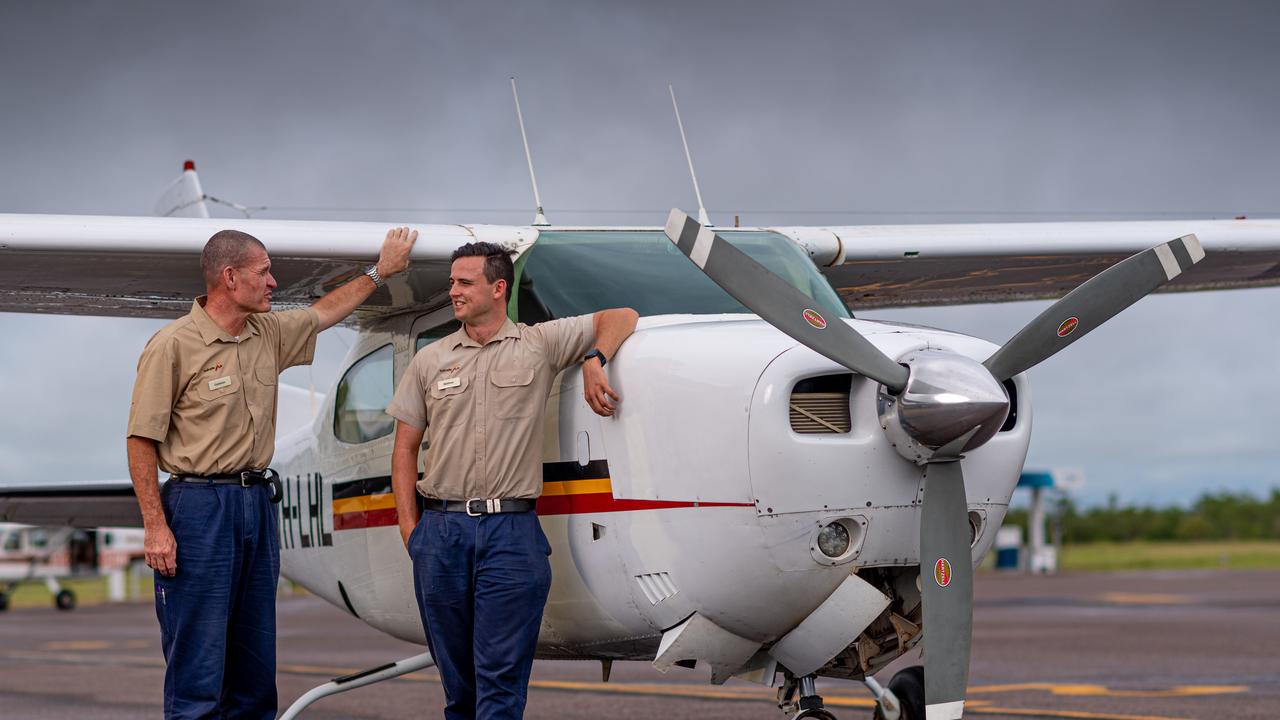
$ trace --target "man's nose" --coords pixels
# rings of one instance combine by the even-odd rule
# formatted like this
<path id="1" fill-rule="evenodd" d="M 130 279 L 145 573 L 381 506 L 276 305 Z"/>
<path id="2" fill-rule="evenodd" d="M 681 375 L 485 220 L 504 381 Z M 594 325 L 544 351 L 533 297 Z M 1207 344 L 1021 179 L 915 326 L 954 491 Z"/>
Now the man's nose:
<path id="1" fill-rule="evenodd" d="M 268 289 L 273 289 L 277 287 L 277 282 L 272 274 L 268 272 L 266 279 L 266 284 Z"/>

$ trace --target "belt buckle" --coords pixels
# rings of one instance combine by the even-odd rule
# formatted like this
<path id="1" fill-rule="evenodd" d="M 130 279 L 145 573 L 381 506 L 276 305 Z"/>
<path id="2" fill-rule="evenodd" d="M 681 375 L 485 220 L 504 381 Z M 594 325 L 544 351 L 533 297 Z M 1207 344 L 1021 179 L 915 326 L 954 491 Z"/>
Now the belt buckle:
<path id="1" fill-rule="evenodd" d="M 482 498 L 471 498 L 466 501 L 465 506 L 465 511 L 468 516 L 473 517 L 479 517 L 485 514 L 484 512 L 472 512 L 472 503 L 477 501 L 486 502 L 486 509 L 487 507 L 487 502 Z"/>
<path id="2" fill-rule="evenodd" d="M 240 486 L 243 488 L 248 488 L 253 486 L 248 481 L 249 476 L 252 474 L 252 471 L 242 471 L 240 474 Z"/>

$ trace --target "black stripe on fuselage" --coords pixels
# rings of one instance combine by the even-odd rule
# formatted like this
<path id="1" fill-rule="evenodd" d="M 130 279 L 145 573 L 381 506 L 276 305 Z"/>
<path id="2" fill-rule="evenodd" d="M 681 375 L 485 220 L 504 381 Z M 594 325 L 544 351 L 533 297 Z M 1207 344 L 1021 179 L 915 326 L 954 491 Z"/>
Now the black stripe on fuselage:
<path id="1" fill-rule="evenodd" d="M 605 478 L 609 477 L 609 467 L 606 459 L 591 460 L 586 466 L 574 461 L 543 463 L 543 482 L 554 482 Z M 333 500 L 391 492 L 391 479 L 388 475 L 349 481 L 333 483 Z"/>

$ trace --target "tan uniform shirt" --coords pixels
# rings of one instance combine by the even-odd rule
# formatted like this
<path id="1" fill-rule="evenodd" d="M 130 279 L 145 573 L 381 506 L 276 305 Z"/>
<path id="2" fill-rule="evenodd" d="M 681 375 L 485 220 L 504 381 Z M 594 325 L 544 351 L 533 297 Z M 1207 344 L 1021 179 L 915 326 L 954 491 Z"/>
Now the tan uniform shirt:
<path id="1" fill-rule="evenodd" d="M 418 484 L 419 493 L 427 497 L 453 500 L 479 498 L 537 498 L 542 492 L 541 456 L 545 406 L 555 376 L 581 360 L 595 342 L 592 315 L 582 315 L 528 326 L 507 321 L 483 347 L 466 334 L 465 327 L 417 352 L 403 376 L 387 412 L 406 424 L 428 430 L 427 474 Z"/>
<path id="2" fill-rule="evenodd" d="M 159 467 L 166 472 L 199 475 L 223 474 L 246 469 L 265 469 L 273 457 L 278 375 L 284 368 L 312 362 L 320 316 L 310 308 L 250 315 L 239 339 L 232 337 L 205 312 L 203 296 L 196 299 L 189 314 L 163 327 L 148 343 L 140 357 L 126 434 L 153 439 L 158 443 Z"/>

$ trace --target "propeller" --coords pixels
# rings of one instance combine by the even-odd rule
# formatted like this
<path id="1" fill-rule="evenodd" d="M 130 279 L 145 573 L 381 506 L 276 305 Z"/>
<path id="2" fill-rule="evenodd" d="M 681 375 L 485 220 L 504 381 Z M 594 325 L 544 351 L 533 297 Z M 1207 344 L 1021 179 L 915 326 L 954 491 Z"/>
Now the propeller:
<path id="1" fill-rule="evenodd" d="M 916 350 L 895 361 L 839 318 L 829 323 L 811 298 L 678 209 L 672 210 L 665 227 L 666 236 L 713 281 L 772 326 L 834 362 L 882 383 L 876 400 L 881 424 L 898 453 L 923 468 L 919 539 L 923 622 L 929 638 L 924 659 L 926 714 L 931 720 L 961 718 L 967 684 L 971 639 L 973 570 L 965 483 L 961 466 L 962 453 L 980 447 L 1000 430 L 1010 407 L 1002 382 L 1045 360 L 1204 258 L 1205 253 L 1194 235 L 1188 235 L 1138 253 L 1095 276 L 1046 309 L 983 363 L 954 353 L 937 350 Z"/>
<path id="2" fill-rule="evenodd" d="M 672 209 L 665 230 L 667 237 L 707 275 L 733 297 L 777 329 L 817 352 L 855 372 L 874 379 L 896 391 L 904 387 L 908 377 L 907 369 L 890 359 L 863 336 L 843 322 L 829 322 L 812 299 L 712 231 L 681 211 Z"/>

